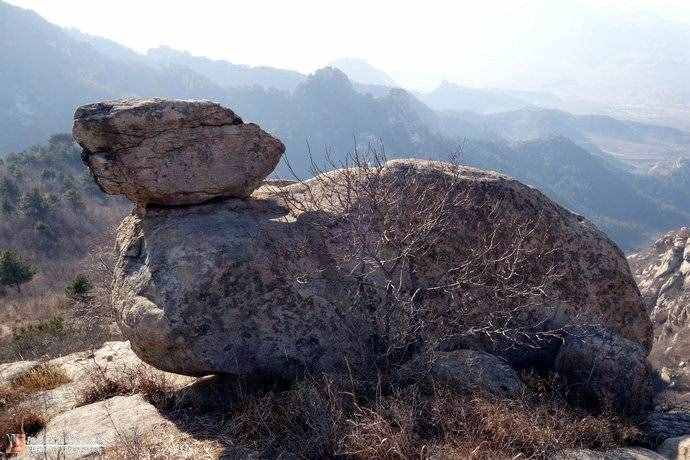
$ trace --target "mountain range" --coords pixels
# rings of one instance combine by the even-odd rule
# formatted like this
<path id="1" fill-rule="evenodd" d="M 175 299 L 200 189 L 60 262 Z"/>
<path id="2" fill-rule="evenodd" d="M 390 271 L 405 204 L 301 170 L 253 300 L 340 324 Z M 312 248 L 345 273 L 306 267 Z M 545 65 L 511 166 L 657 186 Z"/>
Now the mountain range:
<path id="1" fill-rule="evenodd" d="M 123 97 L 171 97 L 215 100 L 232 108 L 246 120 L 255 121 L 286 143 L 288 163 L 279 166 L 276 175 L 309 177 L 312 160 L 322 165 L 326 151 L 336 163 L 352 150 L 373 144 L 384 146 L 388 156 L 445 159 L 457 153 L 464 163 L 504 172 L 538 188 L 563 205 L 591 219 L 627 250 L 645 244 L 657 233 L 686 224 L 690 219 L 690 164 L 690 134 L 683 130 L 595 115 L 576 115 L 561 110 L 560 98 L 547 92 L 471 89 L 446 82 L 433 92 L 419 95 L 397 87 L 391 77 L 358 60 L 341 60 L 310 75 L 269 67 L 251 67 L 198 56 L 164 47 L 140 54 L 107 39 L 57 27 L 32 12 L 0 2 L 0 152 L 20 150 L 70 128 L 74 107 L 88 102 Z"/>

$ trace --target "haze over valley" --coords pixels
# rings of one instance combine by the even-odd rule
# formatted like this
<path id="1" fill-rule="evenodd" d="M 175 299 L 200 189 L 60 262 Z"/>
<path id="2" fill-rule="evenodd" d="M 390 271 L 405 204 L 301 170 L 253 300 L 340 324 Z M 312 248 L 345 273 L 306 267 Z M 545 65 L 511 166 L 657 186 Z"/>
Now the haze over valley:
<path id="1" fill-rule="evenodd" d="M 0 0 L 0 455 L 55 458 L 362 459 L 546 459 L 687 460 L 690 447 L 690 6 L 687 0 L 499 0 L 444 2 L 307 1 L 197 2 L 54 0 Z"/>
<path id="2" fill-rule="evenodd" d="M 399 88 L 392 77 L 361 59 L 343 58 L 310 74 L 267 66 L 250 66 L 197 56 L 167 47 L 153 48 L 142 54 L 107 39 L 52 25 L 33 12 L 4 3 L 0 5 L 1 41 L 0 146 L 2 152 L 19 151 L 68 129 L 73 108 L 81 102 L 124 97 L 151 96 L 210 99 L 231 105 L 246 119 L 257 122 L 285 141 L 288 161 L 300 177 L 310 175 L 308 153 L 320 164 L 327 150 L 336 161 L 355 148 L 364 149 L 371 143 L 384 146 L 387 155 L 445 159 L 461 151 L 462 161 L 479 167 L 495 169 L 539 187 L 558 202 L 593 220 L 622 246 L 629 249 L 645 244 L 657 233 L 682 225 L 690 216 L 687 205 L 690 146 L 690 133 L 682 129 L 684 123 L 665 125 L 666 117 L 647 118 L 641 110 L 611 117 L 599 105 L 599 113 L 570 113 L 566 109 L 581 104 L 566 91 L 544 91 L 515 86 L 511 89 L 479 89 L 445 81 L 429 92 Z M 685 105 L 688 65 L 684 57 L 687 49 L 666 48 L 654 58 L 663 62 L 666 54 L 678 64 L 669 69 L 637 58 L 628 66 L 652 66 L 643 71 L 627 72 L 649 78 L 633 83 L 614 74 L 592 74 L 592 68 L 580 63 L 582 73 L 566 70 L 597 89 L 615 83 L 609 95 L 622 98 L 631 91 L 650 100 L 661 97 L 654 85 L 664 83 L 664 94 L 681 105 Z M 661 41 L 676 43 L 685 31 L 682 27 L 661 28 L 662 21 L 653 29 Z M 613 53 L 622 38 L 610 38 L 592 47 L 598 53 Z M 618 32 L 626 37 L 636 36 L 637 23 L 628 23 Z M 578 89 L 578 93 L 601 102 L 600 91 Z M 568 50 L 574 41 L 571 36 L 557 51 L 576 59 Z M 278 178 L 292 175 L 284 163 L 273 173 Z M 642 54 L 655 52 L 647 46 L 641 49 Z M 597 33 L 612 33 L 596 27 Z"/>

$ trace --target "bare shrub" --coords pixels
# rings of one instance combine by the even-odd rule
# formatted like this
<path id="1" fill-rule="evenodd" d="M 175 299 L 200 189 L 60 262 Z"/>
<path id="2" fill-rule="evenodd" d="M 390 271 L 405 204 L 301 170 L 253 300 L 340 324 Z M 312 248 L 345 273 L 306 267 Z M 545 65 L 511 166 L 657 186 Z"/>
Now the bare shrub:
<path id="1" fill-rule="evenodd" d="M 131 383 L 124 378 L 113 378 L 105 374 L 96 373 L 88 376 L 87 384 L 80 388 L 78 396 L 78 406 L 82 406 L 105 400 L 118 395 L 130 395 L 133 391 L 133 387 Z"/>
<path id="2" fill-rule="evenodd" d="M 227 415 L 229 420 L 223 431 L 223 435 L 239 445 L 258 451 L 271 458 L 278 458 L 295 454 L 299 458 L 320 458 L 329 456 L 335 451 L 337 436 L 343 421 L 343 395 L 338 393 L 332 381 L 325 379 L 317 384 L 311 381 L 300 382 L 291 390 L 283 392 L 269 392 L 262 395 L 250 394 L 239 395 L 238 402 Z"/>
<path id="3" fill-rule="evenodd" d="M 607 412 L 595 414 L 568 405 L 557 378 L 534 375 L 526 376 L 527 388 L 523 395 L 514 399 L 504 398 L 473 392 L 460 392 L 443 384 L 435 384 L 427 389 L 414 385 L 385 392 L 366 393 L 353 388 L 347 380 L 335 380 L 327 376 L 307 379 L 286 390 L 244 391 L 235 387 L 226 397 L 233 402 L 226 407 L 169 406 L 162 413 L 195 439 L 212 441 L 226 453 L 242 450 L 254 453 L 257 458 L 428 458 L 435 455 L 440 458 L 547 458 L 557 452 L 568 449 L 609 449 L 641 441 L 639 431 L 627 421 Z"/>
<path id="4" fill-rule="evenodd" d="M 358 363 L 375 362 L 378 369 L 387 369 L 423 348 L 430 350 L 471 339 L 500 343 L 500 347 L 539 347 L 560 334 L 567 327 L 553 295 L 560 278 L 555 237 L 538 213 L 524 219 L 510 213 L 500 198 L 488 197 L 480 202 L 472 199 L 459 178 L 462 171 L 456 164 L 433 162 L 422 169 L 403 164 L 395 173 L 385 166 L 386 158 L 374 147 L 364 154 L 356 151 L 342 165 L 331 164 L 335 171 L 323 172 L 314 165 L 312 179 L 276 189 L 276 194 L 296 213 L 307 216 L 323 237 L 334 277 L 344 289 L 338 300 L 344 317 L 357 318 L 356 324 L 367 324 L 371 333 L 367 336 L 360 327 L 351 326 L 353 338 L 361 342 L 365 356 Z M 309 272 L 310 267 L 288 264 L 286 271 L 297 282 L 329 274 Z M 301 253 L 315 250 L 306 244 L 291 248 L 289 260 L 305 260 Z"/>

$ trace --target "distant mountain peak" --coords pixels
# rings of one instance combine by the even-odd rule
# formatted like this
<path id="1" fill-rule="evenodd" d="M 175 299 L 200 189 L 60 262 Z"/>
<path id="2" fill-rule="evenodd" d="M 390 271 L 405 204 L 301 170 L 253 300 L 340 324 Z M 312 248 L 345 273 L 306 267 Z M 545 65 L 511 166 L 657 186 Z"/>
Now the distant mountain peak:
<path id="1" fill-rule="evenodd" d="M 385 72 L 371 65 L 368 61 L 358 58 L 342 58 L 331 62 L 328 66 L 338 68 L 346 74 L 353 81 L 360 83 L 372 85 L 391 86 L 397 86 L 396 82 Z"/>

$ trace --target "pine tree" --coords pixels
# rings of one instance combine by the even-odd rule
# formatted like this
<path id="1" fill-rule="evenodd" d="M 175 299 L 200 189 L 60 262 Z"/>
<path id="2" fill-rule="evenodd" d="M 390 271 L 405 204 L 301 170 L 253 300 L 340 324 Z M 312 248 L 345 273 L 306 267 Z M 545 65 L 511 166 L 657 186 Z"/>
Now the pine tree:
<path id="1" fill-rule="evenodd" d="M 21 285 L 31 280 L 35 274 L 35 270 L 28 264 L 21 260 L 21 259 L 13 250 L 5 250 L 0 252 L 0 285 L 7 286 L 14 286 L 17 290 L 17 292 L 21 292 Z"/>

